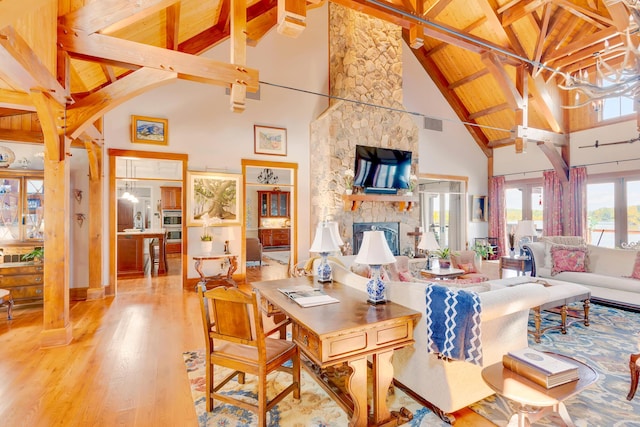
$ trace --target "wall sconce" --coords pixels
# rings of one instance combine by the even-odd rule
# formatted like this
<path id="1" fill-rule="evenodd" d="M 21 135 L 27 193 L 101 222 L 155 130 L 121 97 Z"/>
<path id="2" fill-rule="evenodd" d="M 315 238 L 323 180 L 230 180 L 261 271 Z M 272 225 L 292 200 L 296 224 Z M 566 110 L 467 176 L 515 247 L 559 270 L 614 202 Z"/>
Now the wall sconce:
<path id="1" fill-rule="evenodd" d="M 84 221 L 86 217 L 85 214 L 81 213 L 77 213 L 76 215 L 75 213 L 77 224 L 78 222 L 79 227 L 82 227 Z"/>
<path id="2" fill-rule="evenodd" d="M 82 200 L 83 193 L 82 190 L 76 189 L 74 189 L 74 196 L 76 200 L 79 204 Z"/>

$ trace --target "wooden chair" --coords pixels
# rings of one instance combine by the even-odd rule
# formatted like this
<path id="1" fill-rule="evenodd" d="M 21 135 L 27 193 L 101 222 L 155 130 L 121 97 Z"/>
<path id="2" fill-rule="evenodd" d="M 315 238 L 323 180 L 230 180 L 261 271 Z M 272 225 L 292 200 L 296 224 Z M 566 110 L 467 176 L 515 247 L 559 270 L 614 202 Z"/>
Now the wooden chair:
<path id="1" fill-rule="evenodd" d="M 206 365 L 206 384 L 207 392 L 206 409 L 209 413 L 214 407 L 214 399 L 257 413 L 258 419 L 258 426 L 265 427 L 267 422 L 267 412 L 292 391 L 295 399 L 300 399 L 300 366 L 299 349 L 295 343 L 283 339 L 267 338 L 267 336 L 281 329 L 289 323 L 288 318 L 277 324 L 273 329 L 264 333 L 262 316 L 255 293 L 247 294 L 238 289 L 221 286 L 208 290 L 199 284 L 198 293 L 200 298 L 202 319 L 205 335 L 207 360 Z M 217 392 L 237 375 L 239 383 L 244 384 L 245 373 L 258 376 L 258 404 L 253 404 Z M 269 401 L 267 398 L 267 375 L 276 370 L 281 370 L 292 374 L 292 383 Z M 216 384 L 214 382 L 214 365 L 230 368 L 234 371 Z M 292 368 L 283 367 L 283 363 L 292 360 Z"/>
<path id="2" fill-rule="evenodd" d="M 640 365 L 639 367 L 640 359 L 640 353 L 636 354 L 631 354 L 629 363 L 631 379 L 631 383 L 630 390 L 627 396 L 627 400 L 632 400 L 638 387 L 638 385 L 640 374 Z"/>
<path id="3" fill-rule="evenodd" d="M 0 306 L 7 304 L 7 319 L 10 320 L 12 319 L 12 313 L 14 302 L 10 291 L 6 289 L 0 289 Z"/>

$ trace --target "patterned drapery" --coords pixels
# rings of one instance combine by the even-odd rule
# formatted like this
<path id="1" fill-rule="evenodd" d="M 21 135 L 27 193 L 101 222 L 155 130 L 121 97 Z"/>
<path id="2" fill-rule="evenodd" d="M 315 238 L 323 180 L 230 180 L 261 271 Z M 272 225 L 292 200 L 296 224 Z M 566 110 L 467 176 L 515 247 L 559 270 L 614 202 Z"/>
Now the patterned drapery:
<path id="1" fill-rule="evenodd" d="M 497 256 L 501 256 L 505 254 L 504 248 L 507 246 L 506 237 L 506 209 L 504 185 L 505 185 L 505 176 L 490 177 L 489 200 L 489 226 L 488 231 L 489 237 L 498 237 L 498 251 Z"/>
<path id="2" fill-rule="evenodd" d="M 588 232 L 587 219 L 587 207 L 586 203 L 587 189 L 587 172 L 586 167 L 577 167 L 571 169 L 569 175 L 569 197 L 568 203 L 569 215 L 567 235 L 576 236 L 582 236 L 586 241 Z"/>
<path id="3" fill-rule="evenodd" d="M 563 234 L 562 219 L 563 215 L 562 198 L 563 193 L 562 189 L 562 185 L 556 171 L 543 171 L 544 178 L 543 189 L 544 202 L 543 211 L 543 236 L 559 236 Z"/>

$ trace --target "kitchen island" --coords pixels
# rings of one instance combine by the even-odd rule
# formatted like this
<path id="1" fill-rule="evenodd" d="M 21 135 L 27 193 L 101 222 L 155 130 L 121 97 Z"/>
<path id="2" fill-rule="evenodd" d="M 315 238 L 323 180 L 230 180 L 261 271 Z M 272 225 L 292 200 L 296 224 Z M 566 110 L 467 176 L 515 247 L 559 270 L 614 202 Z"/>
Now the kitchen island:
<path id="1" fill-rule="evenodd" d="M 147 239 L 159 239 L 158 275 L 167 275 L 167 268 L 165 246 L 165 229 L 152 229 L 143 231 L 125 231 L 117 233 L 117 277 L 122 278 L 143 277 L 145 273 L 145 263 L 144 250 L 148 243 Z"/>

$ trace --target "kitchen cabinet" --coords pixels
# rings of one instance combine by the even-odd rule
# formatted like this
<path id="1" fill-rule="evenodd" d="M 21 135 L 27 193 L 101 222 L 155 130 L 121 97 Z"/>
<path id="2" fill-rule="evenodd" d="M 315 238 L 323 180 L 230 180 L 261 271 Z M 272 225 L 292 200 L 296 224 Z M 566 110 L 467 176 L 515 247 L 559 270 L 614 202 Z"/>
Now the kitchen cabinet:
<path id="1" fill-rule="evenodd" d="M 274 191 L 258 191 L 259 209 L 259 218 L 285 217 L 289 218 L 290 192 Z"/>
<path id="2" fill-rule="evenodd" d="M 161 193 L 161 209 L 169 209 L 178 210 L 182 209 L 182 187 L 160 187 Z"/>
<path id="3" fill-rule="evenodd" d="M 259 232 L 260 240 L 264 249 L 267 248 L 277 247 L 285 249 L 290 247 L 290 228 L 284 228 L 282 229 L 260 229 Z"/>

